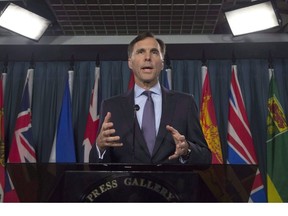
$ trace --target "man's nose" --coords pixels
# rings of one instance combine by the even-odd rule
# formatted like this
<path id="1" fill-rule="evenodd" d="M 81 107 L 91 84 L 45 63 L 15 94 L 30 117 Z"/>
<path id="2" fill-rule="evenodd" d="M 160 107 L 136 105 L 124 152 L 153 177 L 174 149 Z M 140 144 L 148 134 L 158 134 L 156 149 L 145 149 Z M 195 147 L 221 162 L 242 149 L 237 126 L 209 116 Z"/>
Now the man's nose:
<path id="1" fill-rule="evenodd" d="M 151 59 L 151 54 L 149 53 L 145 53 L 145 59 L 146 61 L 150 61 Z"/>

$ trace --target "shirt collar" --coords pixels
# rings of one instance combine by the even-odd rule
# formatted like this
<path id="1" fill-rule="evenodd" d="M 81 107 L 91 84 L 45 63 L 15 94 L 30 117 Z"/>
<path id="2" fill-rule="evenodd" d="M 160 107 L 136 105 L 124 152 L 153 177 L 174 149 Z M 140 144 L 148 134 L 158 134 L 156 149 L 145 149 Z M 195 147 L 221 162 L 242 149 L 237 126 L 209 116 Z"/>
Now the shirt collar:
<path id="1" fill-rule="evenodd" d="M 145 90 L 146 89 L 142 88 L 135 83 L 134 87 L 135 97 L 136 98 L 140 96 Z M 149 90 L 153 92 L 154 94 L 161 95 L 161 87 L 159 82 L 156 82 L 158 83 L 151 88 Z"/>

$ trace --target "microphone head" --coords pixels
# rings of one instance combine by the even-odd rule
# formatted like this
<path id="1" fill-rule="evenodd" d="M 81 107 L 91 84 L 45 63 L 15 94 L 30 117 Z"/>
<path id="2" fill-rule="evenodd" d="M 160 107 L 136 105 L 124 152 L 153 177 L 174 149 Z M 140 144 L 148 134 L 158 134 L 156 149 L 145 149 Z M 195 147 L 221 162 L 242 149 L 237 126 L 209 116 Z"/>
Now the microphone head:
<path id="1" fill-rule="evenodd" d="M 140 107 L 137 103 L 135 106 L 134 104 L 134 110 L 137 111 L 141 108 Z"/>

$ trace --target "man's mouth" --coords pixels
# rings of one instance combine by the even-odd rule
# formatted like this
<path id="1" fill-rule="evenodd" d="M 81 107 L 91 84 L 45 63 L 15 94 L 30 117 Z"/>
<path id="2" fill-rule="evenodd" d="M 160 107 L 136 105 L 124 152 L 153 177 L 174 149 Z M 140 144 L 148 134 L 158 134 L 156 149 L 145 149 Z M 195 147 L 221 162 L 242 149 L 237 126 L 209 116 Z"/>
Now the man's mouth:
<path id="1" fill-rule="evenodd" d="M 142 67 L 142 70 L 152 70 L 153 68 L 154 67 L 144 66 L 146 67 Z"/>

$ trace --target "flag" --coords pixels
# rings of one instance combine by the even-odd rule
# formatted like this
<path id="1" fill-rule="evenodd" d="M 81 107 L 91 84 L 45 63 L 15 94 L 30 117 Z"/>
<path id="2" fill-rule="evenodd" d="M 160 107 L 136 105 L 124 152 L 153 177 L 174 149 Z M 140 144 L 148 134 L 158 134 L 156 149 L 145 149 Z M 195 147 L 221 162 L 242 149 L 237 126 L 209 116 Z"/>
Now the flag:
<path id="1" fill-rule="evenodd" d="M 134 75 L 132 71 L 130 71 L 130 76 L 128 86 L 128 90 L 132 89 L 134 86 L 135 82 Z"/>
<path id="2" fill-rule="evenodd" d="M 32 129 L 31 116 L 30 102 L 29 89 L 28 84 L 31 70 L 30 69 L 27 71 L 27 75 L 24 87 L 22 97 L 20 105 L 20 110 L 17 116 L 15 127 L 8 158 L 8 163 L 36 163 L 36 157 L 35 148 L 33 145 Z"/>
<path id="3" fill-rule="evenodd" d="M 283 108 L 280 103 L 279 99 L 279 95 L 277 87 L 273 69 L 269 69 L 269 73 L 271 73 L 271 77 L 269 87 L 268 109 L 267 124 L 267 142 L 266 140 L 267 148 L 267 192 L 268 202 L 288 202 L 288 175 L 287 171 L 288 163 L 288 159 L 287 155 L 288 151 L 288 127 Z"/>
<path id="4" fill-rule="evenodd" d="M 169 68 L 168 68 L 164 71 L 163 86 L 166 87 L 166 88 L 171 90 L 172 88 L 172 70 L 170 66 Z"/>
<path id="5" fill-rule="evenodd" d="M 217 123 L 215 111 L 214 104 L 211 91 L 208 71 L 206 66 L 202 66 L 202 93 L 200 111 L 200 121 L 201 125 L 205 138 L 212 153 L 212 164 L 223 164 L 223 159 L 220 138 Z"/>
<path id="6" fill-rule="evenodd" d="M 95 142 L 97 137 L 97 133 L 99 125 L 99 110 L 98 108 L 101 101 L 100 96 L 99 80 L 100 78 L 100 67 L 96 67 L 95 70 L 95 80 L 93 88 L 91 95 L 90 103 L 89 112 L 86 125 L 86 129 L 85 131 L 83 145 L 82 145 L 84 149 L 84 162 L 87 163 L 89 162 L 89 155 L 93 145 Z"/>
<path id="7" fill-rule="evenodd" d="M 227 159 L 229 164 L 258 164 L 254 147 L 254 145 L 245 106 L 240 87 L 237 76 L 237 66 L 233 64 L 232 69 L 232 73 L 230 86 L 229 97 L 228 122 L 228 135 L 227 133 L 228 152 Z M 260 171 L 257 170 L 255 179 L 252 188 L 250 195 L 249 202 L 266 202 L 266 196 Z"/>
<path id="8" fill-rule="evenodd" d="M 11 203 L 9 202 L 18 202 L 20 201 L 17 193 L 13 183 L 10 177 L 10 175 L 8 171 L 9 170 L 6 170 L 5 181 L 5 185 L 4 200 L 5 204 L 7 202 Z"/>
<path id="9" fill-rule="evenodd" d="M 76 162 L 76 157 L 74 137 L 72 122 L 72 115 L 71 100 L 69 84 L 68 78 L 67 77 L 64 90 L 64 94 L 62 100 L 62 104 L 57 127 L 53 144 L 52 150 L 50 156 L 49 162 L 64 163 Z"/>
<path id="10" fill-rule="evenodd" d="M 22 96 L 20 104 L 20 110 L 17 116 L 12 140 L 7 162 L 11 163 L 36 163 L 36 157 L 35 148 L 33 145 L 31 113 L 31 107 L 32 87 L 33 69 L 28 69 L 26 79 L 24 85 Z M 19 198 L 9 173 L 6 169 L 5 184 L 5 189 L 4 202 L 19 202 Z M 22 173 L 15 173 L 19 176 Z"/>
<path id="11" fill-rule="evenodd" d="M 4 198 L 5 180 L 5 152 L 4 133 L 4 99 L 3 80 L 2 75 L 1 73 L 0 82 L 0 128 L 1 126 L 0 131 L 0 202 L 3 202 Z"/>

